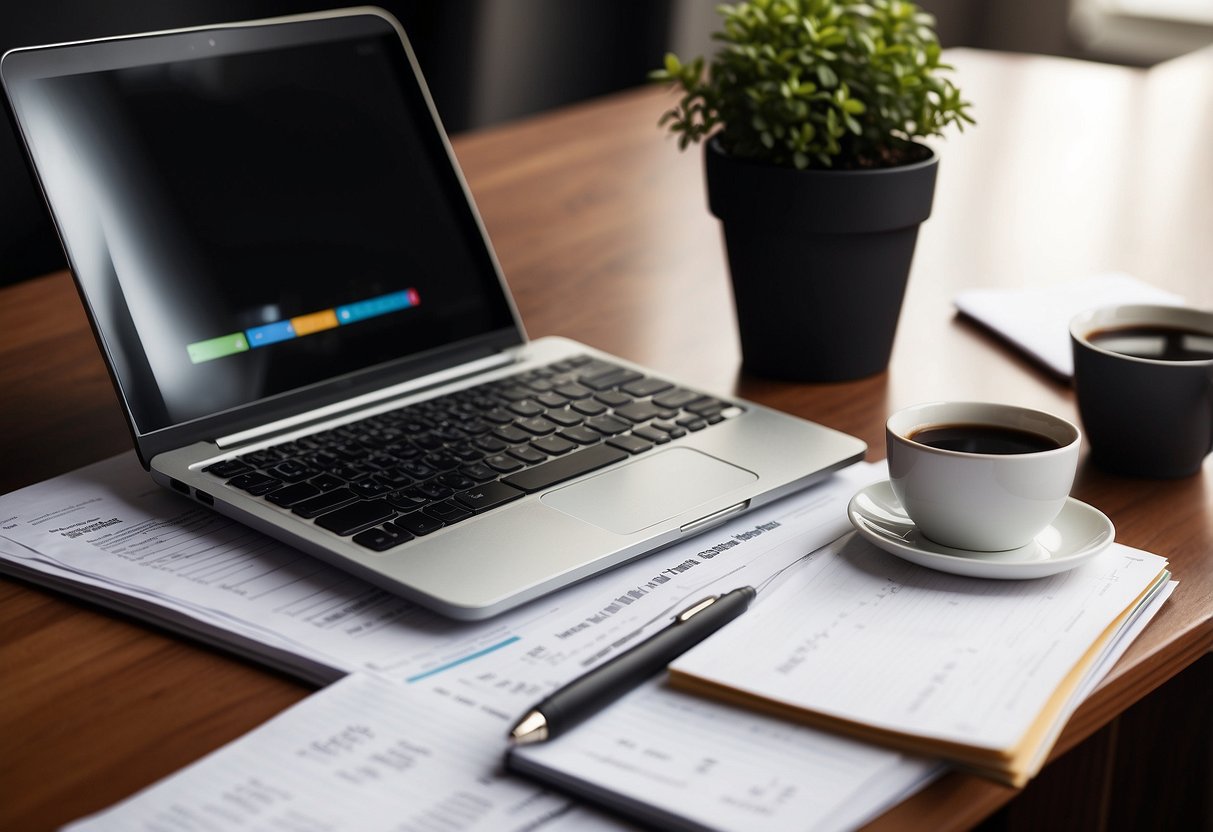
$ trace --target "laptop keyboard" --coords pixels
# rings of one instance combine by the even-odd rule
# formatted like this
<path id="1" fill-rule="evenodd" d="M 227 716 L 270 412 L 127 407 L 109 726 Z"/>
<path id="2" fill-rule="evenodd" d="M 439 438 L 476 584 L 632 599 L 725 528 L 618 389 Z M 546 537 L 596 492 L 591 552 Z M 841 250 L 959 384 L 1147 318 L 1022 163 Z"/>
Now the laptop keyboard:
<path id="1" fill-rule="evenodd" d="M 209 474 L 370 550 L 384 551 L 547 487 L 618 462 L 742 413 L 738 406 L 602 360 L 579 356 L 216 463 L 205 469 Z"/>

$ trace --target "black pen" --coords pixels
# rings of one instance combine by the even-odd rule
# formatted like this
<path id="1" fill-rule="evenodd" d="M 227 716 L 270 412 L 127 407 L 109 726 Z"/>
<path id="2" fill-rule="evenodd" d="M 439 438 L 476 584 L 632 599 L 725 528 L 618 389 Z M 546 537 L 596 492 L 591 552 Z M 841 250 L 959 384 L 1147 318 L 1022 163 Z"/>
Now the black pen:
<path id="1" fill-rule="evenodd" d="M 745 586 L 722 595 L 704 598 L 681 612 L 668 627 L 561 688 L 534 706 L 511 730 L 509 737 L 514 744 L 525 744 L 545 741 L 567 730 L 662 670 L 674 659 L 743 613 L 757 594 L 753 587 Z"/>

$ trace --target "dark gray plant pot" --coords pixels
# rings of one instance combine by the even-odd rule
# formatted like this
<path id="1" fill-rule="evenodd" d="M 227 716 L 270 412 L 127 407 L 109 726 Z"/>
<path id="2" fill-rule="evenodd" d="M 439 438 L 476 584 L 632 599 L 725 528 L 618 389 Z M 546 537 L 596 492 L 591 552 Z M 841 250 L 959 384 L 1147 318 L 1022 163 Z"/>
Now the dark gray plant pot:
<path id="1" fill-rule="evenodd" d="M 704 149 L 709 208 L 722 221 L 741 341 L 744 370 L 757 375 L 793 381 L 842 381 L 873 375 L 887 368 L 920 222 L 930 215 L 938 159 L 934 152 L 924 161 L 893 168 L 851 171 L 816 170 L 800 171 L 728 156 L 714 138 Z"/>

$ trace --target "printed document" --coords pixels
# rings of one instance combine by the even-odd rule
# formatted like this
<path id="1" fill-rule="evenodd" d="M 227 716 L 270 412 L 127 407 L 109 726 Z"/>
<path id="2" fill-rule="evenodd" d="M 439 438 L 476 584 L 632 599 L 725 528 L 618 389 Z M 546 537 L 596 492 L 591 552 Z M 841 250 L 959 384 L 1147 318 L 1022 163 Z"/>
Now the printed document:
<path id="1" fill-rule="evenodd" d="M 101 832 L 105 830 L 173 830 L 177 832 L 211 832 L 222 829 L 291 830 L 298 832 L 345 829 L 414 832 L 478 830 L 527 830 L 571 812 L 579 828 L 618 829 L 615 823 L 575 808 L 564 799 L 502 775 L 491 743 L 478 739 L 474 723 L 494 721 L 473 710 L 445 711 L 424 707 L 409 690 L 387 680 L 355 673 L 304 700 L 238 740 L 113 807 L 67 827 L 74 832 Z"/>

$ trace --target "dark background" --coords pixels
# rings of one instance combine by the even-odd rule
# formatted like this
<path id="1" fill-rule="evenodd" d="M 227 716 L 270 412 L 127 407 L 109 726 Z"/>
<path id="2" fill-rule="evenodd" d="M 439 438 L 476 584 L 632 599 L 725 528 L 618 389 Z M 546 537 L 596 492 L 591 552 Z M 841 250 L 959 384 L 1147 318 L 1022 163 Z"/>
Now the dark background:
<path id="1" fill-rule="evenodd" d="M 669 49 L 687 56 L 710 51 L 716 0 L 383 0 L 379 4 L 399 17 L 410 37 L 448 132 L 456 133 L 645 83 L 646 75 Z M 0 3 L 0 52 L 16 47 L 305 12 L 356 3 L 327 0 L 42 0 Z M 969 46 L 1143 63 L 1169 56 L 1119 46 L 1089 26 L 1076 26 L 1074 12 L 1085 0 L 919 0 L 921 7 L 937 15 L 939 36 L 944 46 Z M 63 258 L 40 197 L 35 190 L 9 123 L 0 126 L 0 285 L 62 268 Z"/>
<path id="2" fill-rule="evenodd" d="M 378 4 L 395 14 L 407 31 L 448 132 L 457 132 L 643 83 L 647 70 L 657 65 L 666 48 L 670 3 L 665 0 L 612 0 L 606 3 L 557 0 L 450 0 L 415 2 L 384 1 Z M 122 0 L 42 0 L 0 5 L 0 52 L 16 47 L 306 12 L 352 4 L 330 0 Z M 40 196 L 31 181 L 19 143 L 7 118 L 0 129 L 0 285 L 63 268 L 63 257 Z M 506 30 L 491 50 L 482 47 L 487 26 Z M 492 78 L 492 89 L 477 90 L 475 78 Z M 509 67 L 507 75 L 485 63 L 489 61 Z M 506 97 L 499 88 L 509 81 L 514 87 Z"/>

